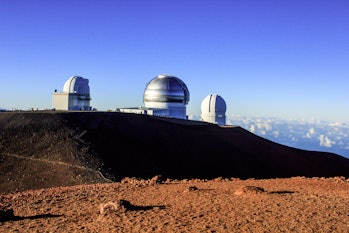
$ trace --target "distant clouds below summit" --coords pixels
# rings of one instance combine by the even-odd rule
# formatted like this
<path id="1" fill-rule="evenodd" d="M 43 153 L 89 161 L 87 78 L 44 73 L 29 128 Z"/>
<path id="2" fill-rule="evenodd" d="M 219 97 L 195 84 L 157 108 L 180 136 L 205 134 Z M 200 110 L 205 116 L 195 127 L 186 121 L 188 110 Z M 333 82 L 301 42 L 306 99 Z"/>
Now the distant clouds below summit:
<path id="1" fill-rule="evenodd" d="M 275 142 L 285 145 L 306 150 L 323 151 L 335 153 L 343 156 L 349 158 L 349 123 L 332 122 L 316 120 L 299 120 L 276 118 L 248 117 L 235 115 L 228 117 L 227 124 L 238 125 L 247 130 L 255 134 Z"/>

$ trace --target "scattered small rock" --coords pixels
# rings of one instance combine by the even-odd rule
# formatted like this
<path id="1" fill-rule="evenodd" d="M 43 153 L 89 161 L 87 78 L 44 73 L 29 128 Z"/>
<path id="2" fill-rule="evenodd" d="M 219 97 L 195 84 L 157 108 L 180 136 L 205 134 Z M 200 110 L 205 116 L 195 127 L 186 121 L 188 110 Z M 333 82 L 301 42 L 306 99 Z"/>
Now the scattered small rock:
<path id="1" fill-rule="evenodd" d="M 267 192 L 263 189 L 265 188 L 254 186 L 244 186 L 240 188 L 234 192 L 235 195 L 252 194 L 261 194 Z"/>
<path id="2" fill-rule="evenodd" d="M 115 211 L 115 212 L 134 211 L 139 211 L 143 210 L 143 211 L 152 209 L 156 208 L 157 209 L 162 209 L 166 207 L 161 205 L 157 206 L 140 206 L 131 204 L 130 202 L 126 200 L 120 199 L 120 200 L 116 202 L 112 202 L 102 203 L 100 206 L 100 213 L 102 216 L 106 214 L 106 209 L 110 209 Z"/>
<path id="3" fill-rule="evenodd" d="M 149 184 L 150 185 L 154 185 L 162 183 L 162 179 L 161 175 L 158 175 L 154 176 L 154 177 L 150 179 Z"/>
<path id="4" fill-rule="evenodd" d="M 345 182 L 346 180 L 346 178 L 342 176 L 336 176 L 338 177 L 333 177 L 333 180 L 336 182 Z"/>
<path id="5" fill-rule="evenodd" d="M 222 177 L 218 177 L 212 180 L 214 182 L 222 182 L 223 180 L 223 178 Z"/>
<path id="6" fill-rule="evenodd" d="M 105 215 L 106 211 L 106 209 L 114 209 L 114 211 L 117 211 L 121 209 L 120 203 L 116 202 L 109 202 L 105 203 L 102 203 L 100 206 L 100 213 L 101 215 Z"/>
<path id="7" fill-rule="evenodd" d="M 189 186 L 188 191 L 194 191 L 199 189 L 195 186 Z"/>

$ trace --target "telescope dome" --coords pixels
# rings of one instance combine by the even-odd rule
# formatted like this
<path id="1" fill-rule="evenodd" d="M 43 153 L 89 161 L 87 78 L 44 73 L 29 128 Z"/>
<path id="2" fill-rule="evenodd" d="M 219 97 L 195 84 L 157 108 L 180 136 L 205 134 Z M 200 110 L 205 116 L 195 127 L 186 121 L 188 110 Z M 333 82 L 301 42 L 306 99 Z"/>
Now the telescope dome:
<path id="1" fill-rule="evenodd" d="M 144 92 L 144 103 L 151 102 L 170 102 L 188 104 L 190 96 L 188 89 L 185 83 L 180 79 L 174 76 L 166 75 L 159 75 L 151 80 L 147 85 Z"/>
<path id="2" fill-rule="evenodd" d="M 226 114 L 226 103 L 222 97 L 216 94 L 211 94 L 204 98 L 202 102 L 201 107 L 201 116 L 202 120 L 220 125 L 225 125 L 226 119 L 225 112 Z"/>
<path id="3" fill-rule="evenodd" d="M 188 104 L 190 96 L 188 89 L 185 83 L 180 79 L 174 76 L 168 75 L 158 75 L 147 84 L 144 93 L 144 102 L 146 108 L 157 109 L 161 109 L 168 112 L 166 116 L 170 117 L 182 119 L 187 119 L 186 110 L 186 105 Z"/>
<path id="4" fill-rule="evenodd" d="M 91 100 L 90 93 L 89 80 L 83 78 L 79 76 L 71 76 L 65 83 L 63 87 L 63 91 L 58 93 L 56 88 L 54 92 L 52 98 L 52 104 L 54 109 L 59 110 L 64 110 L 69 111 L 74 110 L 91 110 L 90 101 Z"/>
<path id="5" fill-rule="evenodd" d="M 73 76 L 67 80 L 64 85 L 63 90 L 64 93 L 72 93 L 79 94 L 88 95 L 90 94 L 89 81 L 88 79 L 85 79 L 79 76 Z"/>
<path id="6" fill-rule="evenodd" d="M 210 114 L 217 113 L 224 113 L 225 115 L 226 109 L 226 104 L 223 98 L 220 96 L 216 94 L 212 94 L 210 95 L 209 95 L 202 101 L 201 108 L 202 113 L 212 113 Z"/>

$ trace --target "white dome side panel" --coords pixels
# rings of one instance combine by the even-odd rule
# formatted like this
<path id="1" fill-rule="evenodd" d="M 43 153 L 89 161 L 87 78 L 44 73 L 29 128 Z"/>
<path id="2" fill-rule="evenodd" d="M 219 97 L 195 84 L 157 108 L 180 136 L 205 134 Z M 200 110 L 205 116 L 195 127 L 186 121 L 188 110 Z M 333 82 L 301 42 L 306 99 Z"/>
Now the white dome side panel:
<path id="1" fill-rule="evenodd" d="M 223 98 L 220 96 L 216 94 L 211 94 L 204 98 L 201 105 L 201 119 L 204 121 L 217 124 L 220 125 L 225 125 L 226 123 L 226 118 L 225 114 L 226 110 L 226 104 Z"/>

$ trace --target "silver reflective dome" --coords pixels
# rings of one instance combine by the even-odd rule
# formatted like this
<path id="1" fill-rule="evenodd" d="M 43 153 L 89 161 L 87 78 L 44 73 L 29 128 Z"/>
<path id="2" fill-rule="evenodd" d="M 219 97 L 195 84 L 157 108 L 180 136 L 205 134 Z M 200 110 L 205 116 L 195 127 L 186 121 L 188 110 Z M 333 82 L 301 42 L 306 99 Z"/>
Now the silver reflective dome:
<path id="1" fill-rule="evenodd" d="M 144 102 L 170 102 L 188 104 L 190 96 L 188 89 L 184 82 L 180 79 L 176 77 L 167 75 L 159 75 L 150 81 L 147 85 L 144 92 Z"/>

